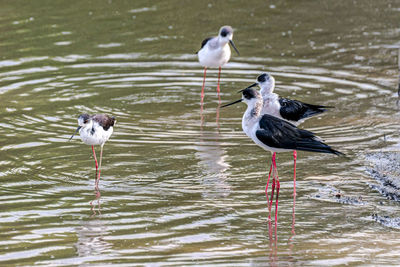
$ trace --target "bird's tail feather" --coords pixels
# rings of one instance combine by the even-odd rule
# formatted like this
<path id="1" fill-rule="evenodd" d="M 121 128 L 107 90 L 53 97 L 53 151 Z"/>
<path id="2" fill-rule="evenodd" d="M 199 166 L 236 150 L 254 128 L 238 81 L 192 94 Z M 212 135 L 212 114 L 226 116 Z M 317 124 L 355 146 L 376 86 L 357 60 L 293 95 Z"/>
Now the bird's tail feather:
<path id="1" fill-rule="evenodd" d="M 343 153 L 333 149 L 328 145 L 322 142 L 321 142 L 314 140 L 312 141 L 310 141 L 297 143 L 297 146 L 296 150 L 308 151 L 312 152 L 327 153 L 334 154 L 339 156 L 343 156 L 344 155 Z"/>

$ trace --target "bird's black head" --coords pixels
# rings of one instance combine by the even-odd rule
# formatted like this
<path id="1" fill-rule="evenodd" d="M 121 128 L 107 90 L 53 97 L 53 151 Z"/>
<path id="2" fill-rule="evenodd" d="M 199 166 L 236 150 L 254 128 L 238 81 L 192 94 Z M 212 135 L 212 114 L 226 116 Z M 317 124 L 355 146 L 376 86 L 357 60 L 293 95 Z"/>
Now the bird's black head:
<path id="1" fill-rule="evenodd" d="M 220 36 L 222 37 L 226 37 L 230 34 L 233 34 L 233 30 L 232 27 L 228 26 L 223 26 L 220 30 Z"/>
<path id="2" fill-rule="evenodd" d="M 244 98 L 248 100 L 250 100 L 254 98 L 257 98 L 258 93 L 257 90 L 256 90 L 252 88 L 247 88 L 242 91 L 242 93 Z"/>
<path id="3" fill-rule="evenodd" d="M 262 83 L 268 81 L 270 79 L 270 75 L 267 73 L 263 73 L 257 77 L 257 81 L 260 83 Z"/>
<path id="4" fill-rule="evenodd" d="M 90 117 L 90 115 L 88 114 L 81 114 L 78 118 L 78 122 L 83 122 L 81 123 L 85 124 L 89 121 Z"/>
<path id="5" fill-rule="evenodd" d="M 244 102 L 247 104 L 254 99 L 256 99 L 258 98 L 262 100 L 261 96 L 260 95 L 257 90 L 251 88 L 248 88 L 238 91 L 242 93 L 242 98 L 238 100 L 222 106 L 220 107 L 226 107 L 237 103 Z"/>

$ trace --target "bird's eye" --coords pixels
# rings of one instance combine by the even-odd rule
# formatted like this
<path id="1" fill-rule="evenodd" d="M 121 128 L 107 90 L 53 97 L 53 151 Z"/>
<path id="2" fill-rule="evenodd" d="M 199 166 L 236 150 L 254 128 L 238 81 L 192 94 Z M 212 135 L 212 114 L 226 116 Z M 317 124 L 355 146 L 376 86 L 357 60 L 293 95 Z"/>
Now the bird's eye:
<path id="1" fill-rule="evenodd" d="M 219 34 L 223 37 L 226 37 L 229 33 L 230 32 L 226 29 L 222 29 L 221 33 Z"/>
<path id="2" fill-rule="evenodd" d="M 84 120 L 84 124 L 86 124 L 88 121 L 89 120 Z"/>

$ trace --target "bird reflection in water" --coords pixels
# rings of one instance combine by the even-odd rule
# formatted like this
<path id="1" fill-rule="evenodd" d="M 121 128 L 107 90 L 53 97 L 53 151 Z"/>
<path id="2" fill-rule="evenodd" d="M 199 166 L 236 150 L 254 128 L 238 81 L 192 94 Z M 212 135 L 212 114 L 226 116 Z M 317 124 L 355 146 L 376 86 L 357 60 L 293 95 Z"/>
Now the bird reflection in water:
<path id="1" fill-rule="evenodd" d="M 97 180 L 98 175 L 98 171 L 96 168 L 95 179 L 95 188 L 94 186 L 95 192 L 95 199 L 93 199 L 90 203 L 92 214 L 92 216 L 94 216 L 98 214 L 101 215 L 101 206 L 100 202 L 101 194 L 98 184 L 98 178 Z M 92 203 L 97 201 L 97 205 Z M 97 207 L 97 213 L 96 210 L 96 205 Z"/>
<path id="2" fill-rule="evenodd" d="M 90 257 L 97 255 L 102 255 L 106 251 L 110 250 L 112 248 L 112 244 L 104 240 L 104 237 L 109 235 L 109 232 L 104 224 L 102 220 L 96 219 L 91 219 L 93 220 L 83 221 L 80 227 L 76 227 L 76 232 L 78 240 L 75 244 L 78 256 L 81 258 Z"/>
<path id="3" fill-rule="evenodd" d="M 270 266 L 278 266 L 277 261 L 278 238 L 277 233 L 277 223 L 273 223 L 272 220 L 268 220 L 268 227 L 269 249 L 269 254 Z M 296 195 L 294 194 L 292 213 L 291 235 L 290 236 L 288 240 L 289 249 L 290 253 L 290 256 L 292 256 L 293 247 L 294 247 L 293 243 L 293 239 L 296 234 L 295 231 L 295 205 Z"/>
<path id="4" fill-rule="evenodd" d="M 195 155 L 199 160 L 199 169 L 203 170 L 202 179 L 203 186 L 209 190 L 203 190 L 203 197 L 208 199 L 211 198 L 225 197 L 230 194 L 230 185 L 226 181 L 228 175 L 226 172 L 230 165 L 226 161 L 227 156 L 219 141 L 220 136 L 218 131 L 205 131 L 201 130 L 201 135 L 195 146 L 196 151 Z"/>
<path id="5" fill-rule="evenodd" d="M 200 114 L 201 126 L 201 130 L 203 130 L 204 125 L 205 121 L 204 112 L 204 104 L 203 99 L 201 99 L 200 108 Z M 216 109 L 216 122 L 217 130 L 221 129 L 220 128 L 219 119 L 220 115 L 221 101 L 220 96 L 218 100 L 218 105 Z"/>
<path id="6" fill-rule="evenodd" d="M 277 266 L 277 224 L 272 224 L 272 220 L 268 220 L 268 226 L 269 246 L 269 253 L 270 265 L 273 266 Z"/>
<path id="7" fill-rule="evenodd" d="M 400 109 L 400 48 L 399 46 L 398 53 L 398 76 L 399 74 L 398 86 L 397 91 L 398 89 L 398 98 L 396 102 L 398 108 Z"/>

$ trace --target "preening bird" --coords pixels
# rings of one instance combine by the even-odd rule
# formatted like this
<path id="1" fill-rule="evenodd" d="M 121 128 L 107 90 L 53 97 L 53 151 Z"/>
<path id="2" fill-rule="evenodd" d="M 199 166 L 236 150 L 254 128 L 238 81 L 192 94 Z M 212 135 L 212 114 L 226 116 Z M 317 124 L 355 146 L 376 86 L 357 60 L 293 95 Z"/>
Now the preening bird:
<path id="1" fill-rule="evenodd" d="M 101 168 L 102 160 L 103 147 L 106 141 L 111 137 L 116 120 L 116 119 L 105 114 L 97 114 L 93 115 L 85 114 L 81 114 L 78 118 L 78 127 L 74 133 L 69 140 L 71 140 L 75 134 L 79 132 L 81 140 L 86 144 L 92 146 L 93 155 L 95 160 L 96 174 L 98 170 L 98 175 L 96 181 L 96 187 L 98 190 L 98 184 L 100 177 Z M 100 154 L 100 163 L 98 164 L 95 151 L 94 149 L 94 145 L 100 145 L 101 149 Z"/>

